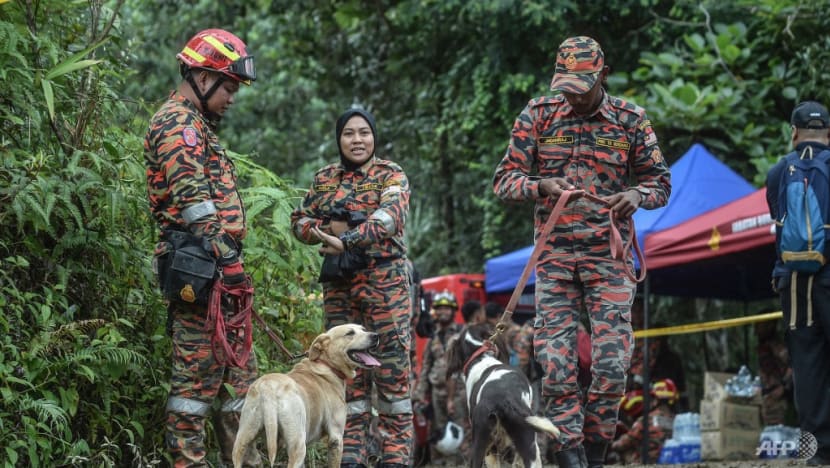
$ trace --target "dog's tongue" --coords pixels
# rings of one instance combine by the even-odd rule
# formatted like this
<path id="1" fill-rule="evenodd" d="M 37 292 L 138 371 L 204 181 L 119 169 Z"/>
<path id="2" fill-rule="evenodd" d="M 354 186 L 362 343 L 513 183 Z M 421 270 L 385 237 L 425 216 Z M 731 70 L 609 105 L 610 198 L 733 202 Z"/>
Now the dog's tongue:
<path id="1" fill-rule="evenodd" d="M 365 365 L 368 367 L 377 367 L 381 365 L 381 364 L 376 358 L 371 355 L 367 353 L 361 352 L 357 352 L 354 356 L 358 359 Z"/>

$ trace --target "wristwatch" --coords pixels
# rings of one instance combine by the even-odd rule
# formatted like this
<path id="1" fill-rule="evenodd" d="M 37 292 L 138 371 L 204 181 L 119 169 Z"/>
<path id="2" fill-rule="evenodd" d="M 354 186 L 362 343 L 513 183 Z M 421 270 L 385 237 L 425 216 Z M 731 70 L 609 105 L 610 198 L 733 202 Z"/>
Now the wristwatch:
<path id="1" fill-rule="evenodd" d="M 634 186 L 636 187 L 630 187 L 629 190 L 633 190 L 639 193 L 641 198 L 640 199 L 640 205 L 642 205 L 646 200 L 651 191 L 649 188 L 638 186 Z"/>
<path id="2" fill-rule="evenodd" d="M 343 244 L 345 250 L 351 249 L 357 242 L 359 238 L 359 232 L 353 229 L 343 233 L 338 237 Z"/>

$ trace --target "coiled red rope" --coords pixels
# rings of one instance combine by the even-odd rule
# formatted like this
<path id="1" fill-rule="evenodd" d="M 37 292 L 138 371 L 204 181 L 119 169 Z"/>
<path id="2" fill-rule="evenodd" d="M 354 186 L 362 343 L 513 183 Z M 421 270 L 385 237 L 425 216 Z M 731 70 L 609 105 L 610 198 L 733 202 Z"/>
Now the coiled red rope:
<path id="1" fill-rule="evenodd" d="M 208 305 L 206 331 L 212 330 L 211 343 L 213 353 L 218 363 L 229 366 L 244 368 L 251 354 L 253 330 L 252 320 L 254 291 L 250 277 L 246 277 L 244 286 L 227 287 L 221 279 L 215 280 Z M 222 295 L 229 296 L 234 306 L 234 310 L 227 320 L 222 312 Z M 236 339 L 232 344 L 227 340 L 230 335 L 237 337 L 241 336 L 242 340 Z"/>

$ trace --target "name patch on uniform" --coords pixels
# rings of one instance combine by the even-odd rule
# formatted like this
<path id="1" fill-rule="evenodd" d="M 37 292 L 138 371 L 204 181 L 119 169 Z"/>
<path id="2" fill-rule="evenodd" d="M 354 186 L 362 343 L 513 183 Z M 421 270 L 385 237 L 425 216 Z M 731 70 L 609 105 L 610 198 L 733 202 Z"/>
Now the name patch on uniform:
<path id="1" fill-rule="evenodd" d="M 574 143 L 574 135 L 564 135 L 566 136 L 543 137 L 539 138 L 539 144 L 543 145 L 564 144 L 570 144 Z"/>
<path id="2" fill-rule="evenodd" d="M 626 141 L 614 140 L 606 138 L 596 137 L 596 146 L 602 146 L 617 149 L 630 150 L 630 143 Z"/>
<path id="3" fill-rule="evenodd" d="M 382 184 L 378 183 L 368 183 L 364 184 L 361 184 L 357 185 L 355 189 L 357 192 L 374 191 L 380 190 L 383 188 Z"/>
<path id="4" fill-rule="evenodd" d="M 336 191 L 338 187 L 337 185 L 327 184 L 322 184 L 318 185 L 314 185 L 314 190 L 317 192 L 332 192 Z"/>
<path id="5" fill-rule="evenodd" d="M 188 146 L 192 147 L 196 146 L 198 142 L 198 138 L 196 130 L 192 127 L 185 127 L 182 131 L 182 135 L 184 143 Z"/>

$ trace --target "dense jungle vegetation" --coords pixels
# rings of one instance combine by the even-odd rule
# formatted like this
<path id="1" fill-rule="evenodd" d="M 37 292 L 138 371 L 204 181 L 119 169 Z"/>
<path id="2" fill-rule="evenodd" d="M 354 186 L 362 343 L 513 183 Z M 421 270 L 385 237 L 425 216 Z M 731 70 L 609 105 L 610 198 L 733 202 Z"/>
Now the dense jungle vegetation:
<path id="1" fill-rule="evenodd" d="M 0 466 L 151 466 L 164 463 L 162 434 L 170 344 L 165 332 L 165 309 L 155 288 L 149 262 L 156 231 L 147 211 L 142 145 L 148 119 L 179 81 L 175 56 L 189 37 L 202 28 L 223 27 L 244 38 L 257 60 L 258 80 L 240 91 L 218 134 L 234 152 L 251 225 L 245 257 L 257 289 L 256 308 L 294 351 L 302 350 L 322 326 L 316 249 L 297 243 L 289 233 L 288 218 L 316 168 L 337 158 L 332 123 L 342 110 L 355 102 L 373 110 L 379 124 L 379 153 L 402 164 L 410 177 L 413 194 L 408 230 L 411 257 L 424 276 L 463 271 L 481 271 L 486 258 L 529 244 L 531 237 L 530 206 L 506 206 L 492 195 L 491 175 L 505 148 L 513 120 L 529 99 L 547 92 L 557 46 L 567 35 L 588 34 L 600 40 L 612 71 L 609 90 L 647 108 L 670 163 L 697 141 L 757 186 L 770 165 L 789 148 L 788 118 L 793 105 L 805 97 L 830 102 L 830 19 L 827 0 L 756 0 L 716 1 L 611 0 L 599 2 L 564 0 L 307 0 L 148 1 L 144 0 L 0 0 L 0 398 Z M 284 369 L 286 357 L 260 332 L 254 346 L 262 370 Z M 695 311 L 678 306 L 663 317 L 687 322 Z"/>

